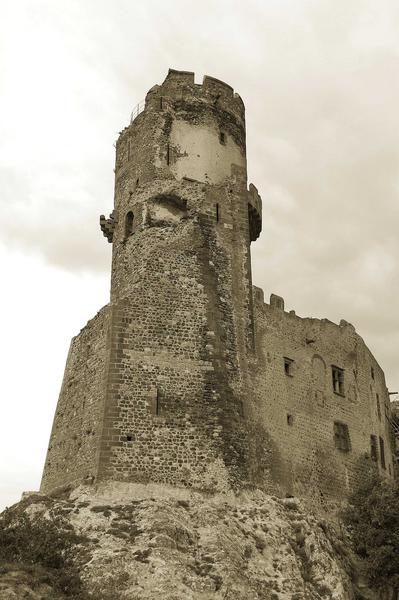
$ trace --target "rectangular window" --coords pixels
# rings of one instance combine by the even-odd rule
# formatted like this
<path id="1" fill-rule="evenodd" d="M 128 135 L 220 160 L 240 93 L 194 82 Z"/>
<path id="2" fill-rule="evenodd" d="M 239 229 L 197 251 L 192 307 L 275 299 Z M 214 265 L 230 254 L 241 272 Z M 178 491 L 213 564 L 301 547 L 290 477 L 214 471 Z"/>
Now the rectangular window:
<path id="1" fill-rule="evenodd" d="M 226 142 L 226 137 L 224 132 L 220 132 L 219 140 L 220 138 L 220 143 L 224 145 Z"/>
<path id="2" fill-rule="evenodd" d="M 285 374 L 289 376 L 293 376 L 293 372 L 294 360 L 290 359 L 291 358 L 284 357 L 284 368 Z"/>
<path id="3" fill-rule="evenodd" d="M 216 203 L 216 221 L 219 222 L 220 218 L 220 212 L 219 205 L 220 204 Z"/>
<path id="4" fill-rule="evenodd" d="M 344 452 L 349 452 L 351 448 L 349 432 L 348 427 L 345 423 L 339 422 L 334 422 L 334 440 L 336 448 Z"/>
<path id="5" fill-rule="evenodd" d="M 374 381 L 375 377 L 374 368 L 371 366 L 371 377 Z"/>
<path id="6" fill-rule="evenodd" d="M 384 440 L 382 437 L 379 437 L 380 455 L 381 461 L 381 465 L 383 469 L 386 469 L 385 457 L 385 453 Z"/>
<path id="7" fill-rule="evenodd" d="M 372 460 L 376 462 L 378 461 L 377 439 L 378 438 L 374 435 L 370 435 L 370 455 Z"/>
<path id="8" fill-rule="evenodd" d="M 334 393 L 344 396 L 344 370 L 336 366 L 332 366 L 332 381 L 333 389 Z"/>

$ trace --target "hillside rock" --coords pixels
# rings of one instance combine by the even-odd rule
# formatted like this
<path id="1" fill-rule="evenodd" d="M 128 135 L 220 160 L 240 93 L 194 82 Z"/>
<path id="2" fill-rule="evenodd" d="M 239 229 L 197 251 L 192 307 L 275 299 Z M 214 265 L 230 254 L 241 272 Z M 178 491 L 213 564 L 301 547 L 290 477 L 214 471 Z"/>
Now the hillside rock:
<path id="1" fill-rule="evenodd" d="M 110 490 L 99 491 L 94 495 L 90 488 L 77 490 L 70 498 L 51 498 L 35 495 L 25 499 L 10 509 L 23 511 L 32 519 L 53 519 L 61 515 L 81 538 L 76 560 L 88 597 L 100 600 L 317 600 L 323 599 L 350 600 L 357 598 L 352 581 L 354 577 L 349 552 L 337 528 L 312 514 L 296 499 L 271 497 L 258 491 L 243 493 L 239 496 L 227 495 L 206 496 L 194 492 L 158 487 L 151 498 L 136 486 L 126 488 L 124 494 Z M 0 573 L 0 600 L 23 598 L 56 600 L 64 596 L 44 583 L 29 589 L 29 576 L 22 570 L 3 569 Z"/>

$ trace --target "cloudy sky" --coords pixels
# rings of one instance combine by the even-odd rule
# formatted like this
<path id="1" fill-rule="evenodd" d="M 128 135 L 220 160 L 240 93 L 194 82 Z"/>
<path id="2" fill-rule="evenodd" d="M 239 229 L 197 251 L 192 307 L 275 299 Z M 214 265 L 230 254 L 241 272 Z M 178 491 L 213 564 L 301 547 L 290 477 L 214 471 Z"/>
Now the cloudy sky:
<path id="1" fill-rule="evenodd" d="M 326 317 L 338 323 L 342 317 L 354 324 L 385 370 L 389 390 L 399 390 L 399 290 L 398 269 L 399 247 L 399 3 L 395 0 L 205 0 L 193 2 L 189 0 L 0 0 L 0 167 L 1 187 L 0 252 L 2 275 L 1 326 L 0 507 L 18 500 L 22 490 L 38 489 L 46 449 L 70 339 L 108 301 L 110 248 L 98 227 L 98 214 L 111 212 L 113 197 L 114 143 L 119 131 L 127 124 L 131 110 L 154 84 L 162 82 L 169 67 L 194 71 L 198 83 L 206 73 L 230 83 L 246 103 L 249 179 L 258 187 L 264 201 L 263 235 L 253 247 L 253 281 L 269 296 L 272 291 L 284 296 L 287 308 L 302 316 Z"/>

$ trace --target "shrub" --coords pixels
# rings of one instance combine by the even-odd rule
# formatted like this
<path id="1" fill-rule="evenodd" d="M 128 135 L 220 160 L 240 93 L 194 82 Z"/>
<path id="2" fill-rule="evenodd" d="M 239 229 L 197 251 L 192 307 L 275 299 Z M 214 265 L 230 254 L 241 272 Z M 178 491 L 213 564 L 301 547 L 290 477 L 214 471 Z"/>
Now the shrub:
<path id="1" fill-rule="evenodd" d="M 376 472 L 371 472 L 366 477 L 363 483 L 352 495 L 349 500 L 349 505 L 343 513 L 343 520 L 350 529 L 353 546 L 357 555 L 364 559 L 371 585 L 375 587 L 384 587 L 389 586 L 395 589 L 399 589 L 399 487 L 397 482 L 393 484 L 381 479 Z"/>
<path id="2" fill-rule="evenodd" d="M 57 590 L 77 600 L 85 598 L 80 579 L 78 570 L 74 563 L 75 550 L 77 545 L 81 540 L 73 531 L 63 516 L 47 519 L 41 516 L 29 518 L 22 510 L 14 509 L 6 509 L 0 517 L 0 561 L 17 564 L 24 568 L 35 566 L 41 567 L 48 570 L 50 579 Z"/>

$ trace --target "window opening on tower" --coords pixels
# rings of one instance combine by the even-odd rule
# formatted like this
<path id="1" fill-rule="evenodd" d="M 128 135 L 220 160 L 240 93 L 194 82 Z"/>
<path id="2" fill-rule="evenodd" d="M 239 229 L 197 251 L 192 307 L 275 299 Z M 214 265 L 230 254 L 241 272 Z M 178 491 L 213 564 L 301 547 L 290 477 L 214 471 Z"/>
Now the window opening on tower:
<path id="1" fill-rule="evenodd" d="M 284 357 L 284 368 L 285 374 L 292 377 L 294 373 L 293 374 L 294 368 L 294 360 L 287 357 Z"/>
<path id="2" fill-rule="evenodd" d="M 216 222 L 219 222 L 220 218 L 220 212 L 219 205 L 217 202 L 215 206 L 216 218 Z"/>
<path id="3" fill-rule="evenodd" d="M 130 211 L 126 214 L 125 223 L 125 239 L 132 235 L 134 227 L 134 215 L 132 211 Z"/>

